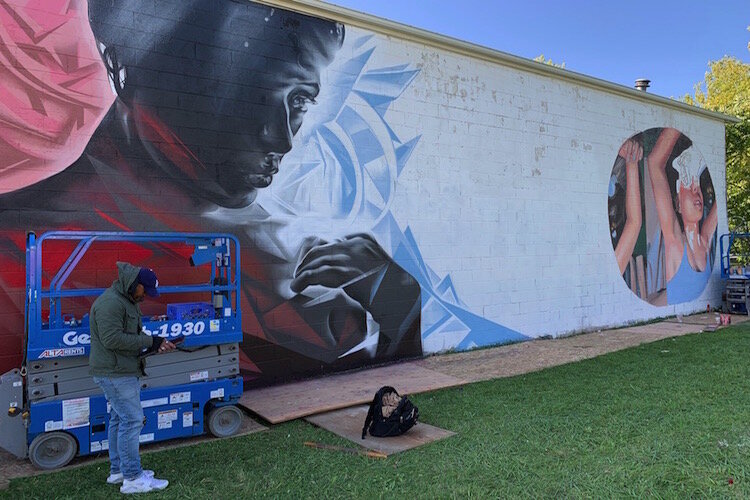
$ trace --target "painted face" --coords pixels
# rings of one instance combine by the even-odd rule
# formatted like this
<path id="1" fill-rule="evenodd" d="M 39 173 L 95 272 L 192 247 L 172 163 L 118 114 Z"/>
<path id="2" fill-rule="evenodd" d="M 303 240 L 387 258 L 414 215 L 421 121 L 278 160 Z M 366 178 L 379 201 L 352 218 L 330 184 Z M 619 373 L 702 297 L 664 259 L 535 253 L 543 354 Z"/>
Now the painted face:
<path id="1" fill-rule="evenodd" d="M 268 187 L 279 168 L 279 164 L 284 155 L 291 150 L 293 138 L 299 130 L 309 106 L 314 104 L 320 89 L 319 69 L 302 67 L 293 62 L 276 61 L 260 81 L 255 80 L 253 88 L 245 87 L 246 94 L 225 100 L 220 107 L 222 113 L 213 122 L 212 127 L 223 131 L 217 138 L 218 149 L 210 152 L 210 157 L 203 159 L 220 187 L 231 196 L 240 196 L 257 188 Z M 232 103 L 244 112 L 240 114 L 226 108 Z M 251 102 L 238 104 L 239 99 Z"/>
<path id="2" fill-rule="evenodd" d="M 202 197 L 225 207 L 242 207 L 253 201 L 256 189 L 267 187 L 279 169 L 280 160 L 292 147 L 293 138 L 300 128 L 305 114 L 320 90 L 320 72 L 333 58 L 343 39 L 343 28 L 337 24 L 291 13 L 279 12 L 242 3 L 224 2 L 222 16 L 232 21 L 211 33 L 210 45 L 196 40 L 200 59 L 181 59 L 183 67 L 169 55 L 198 33 L 192 23 L 179 23 L 174 36 L 165 41 L 170 47 L 149 52 L 151 66 L 177 65 L 182 74 L 173 78 L 166 78 L 160 73 L 130 71 L 124 85 L 132 96 L 134 121 L 145 147 L 163 168 Z"/>
<path id="3" fill-rule="evenodd" d="M 676 190 L 678 198 L 680 211 L 683 221 L 687 223 L 700 221 L 703 217 L 703 198 L 699 180 L 702 172 L 706 169 L 705 162 L 700 154 L 691 147 L 684 151 L 671 163 L 678 173 L 678 178 L 676 182 Z"/>
<path id="4" fill-rule="evenodd" d="M 703 218 L 703 197 L 699 182 L 694 178 L 688 187 L 680 183 L 678 194 L 680 212 L 685 223 L 698 222 Z"/>

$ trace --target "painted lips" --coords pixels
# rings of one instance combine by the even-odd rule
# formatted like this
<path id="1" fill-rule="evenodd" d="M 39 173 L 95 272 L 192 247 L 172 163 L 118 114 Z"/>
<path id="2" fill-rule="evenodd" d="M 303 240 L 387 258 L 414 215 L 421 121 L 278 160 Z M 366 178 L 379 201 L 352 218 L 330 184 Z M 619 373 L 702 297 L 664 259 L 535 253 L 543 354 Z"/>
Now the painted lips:
<path id="1" fill-rule="evenodd" d="M 266 187 L 271 184 L 273 177 L 279 170 L 279 163 L 282 157 L 283 156 L 271 153 L 266 156 L 255 171 L 246 174 L 245 177 L 247 183 L 257 188 L 261 188 Z"/>

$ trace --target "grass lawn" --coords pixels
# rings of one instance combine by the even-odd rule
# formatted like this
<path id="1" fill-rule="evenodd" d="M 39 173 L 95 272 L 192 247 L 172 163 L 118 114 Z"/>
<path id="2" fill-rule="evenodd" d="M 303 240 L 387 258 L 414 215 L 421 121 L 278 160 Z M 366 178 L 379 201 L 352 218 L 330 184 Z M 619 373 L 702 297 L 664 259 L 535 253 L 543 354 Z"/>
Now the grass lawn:
<path id="1" fill-rule="evenodd" d="M 739 325 L 715 332 L 668 339 L 592 359 L 521 376 L 473 384 L 412 397 L 424 422 L 458 432 L 456 436 L 382 460 L 304 447 L 304 440 L 349 446 L 348 442 L 300 420 L 272 427 L 270 431 L 142 456 L 144 465 L 172 482 L 167 491 L 149 496 L 192 498 L 238 498 L 255 497 L 294 498 L 453 497 L 598 497 L 649 496 L 673 498 L 700 497 L 750 497 L 750 326 Z M 2 496 L 52 498 L 105 498 L 119 494 L 115 487 L 106 485 L 107 462 L 58 473 L 14 480 Z"/>

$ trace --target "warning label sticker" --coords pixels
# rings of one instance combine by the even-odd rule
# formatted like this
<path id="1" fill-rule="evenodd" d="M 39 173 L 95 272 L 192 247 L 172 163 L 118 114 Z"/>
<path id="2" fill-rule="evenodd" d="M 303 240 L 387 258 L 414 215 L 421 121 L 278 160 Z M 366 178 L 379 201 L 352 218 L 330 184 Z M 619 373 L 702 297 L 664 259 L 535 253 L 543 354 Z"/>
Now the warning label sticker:
<path id="1" fill-rule="evenodd" d="M 166 397 L 162 397 L 164 398 L 161 398 L 146 400 L 141 401 L 141 407 L 143 408 L 147 408 L 155 406 L 166 405 L 168 404 L 168 400 Z"/>
<path id="2" fill-rule="evenodd" d="M 193 424 L 193 413 L 191 410 L 190 412 L 186 412 L 183 414 L 182 423 L 183 427 L 191 427 Z"/>
<path id="3" fill-rule="evenodd" d="M 172 422 L 177 420 L 177 409 L 171 409 L 173 410 L 163 411 L 158 413 L 157 418 L 157 425 L 158 429 L 163 429 L 172 428 Z"/>
<path id="4" fill-rule="evenodd" d="M 184 392 L 172 393 L 169 397 L 169 404 L 173 404 L 189 402 L 191 401 L 191 394 L 188 390 Z"/>
<path id="5" fill-rule="evenodd" d="M 89 398 L 85 397 L 86 398 L 80 398 L 62 401 L 63 425 L 63 429 L 68 429 L 85 426 L 89 424 L 90 409 Z"/>
<path id="6" fill-rule="evenodd" d="M 224 397 L 224 388 L 217 388 L 219 389 L 212 390 L 210 393 L 210 397 L 211 399 L 222 398 Z"/>
<path id="7" fill-rule="evenodd" d="M 193 382 L 200 380 L 204 380 L 208 379 L 208 371 L 206 370 L 202 370 L 204 371 L 199 371 L 191 373 L 190 374 L 190 381 Z"/>
<path id="8" fill-rule="evenodd" d="M 45 432 L 60 430 L 63 428 L 63 422 L 61 421 L 46 421 L 45 424 Z"/>

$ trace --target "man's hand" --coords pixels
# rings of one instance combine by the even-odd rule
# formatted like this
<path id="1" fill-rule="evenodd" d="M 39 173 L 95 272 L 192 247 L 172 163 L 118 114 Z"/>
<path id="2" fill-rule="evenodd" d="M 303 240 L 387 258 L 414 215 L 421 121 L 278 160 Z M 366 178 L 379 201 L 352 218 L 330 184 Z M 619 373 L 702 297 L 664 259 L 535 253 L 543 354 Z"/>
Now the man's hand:
<path id="1" fill-rule="evenodd" d="M 172 351 L 176 349 L 176 345 L 173 343 L 161 337 L 153 337 L 153 342 L 151 348 L 146 351 L 147 353 L 152 352 L 161 353 L 168 352 Z"/>
<path id="2" fill-rule="evenodd" d="M 176 345 L 168 340 L 164 340 L 158 349 L 158 352 L 161 353 L 172 351 L 176 349 Z"/>

